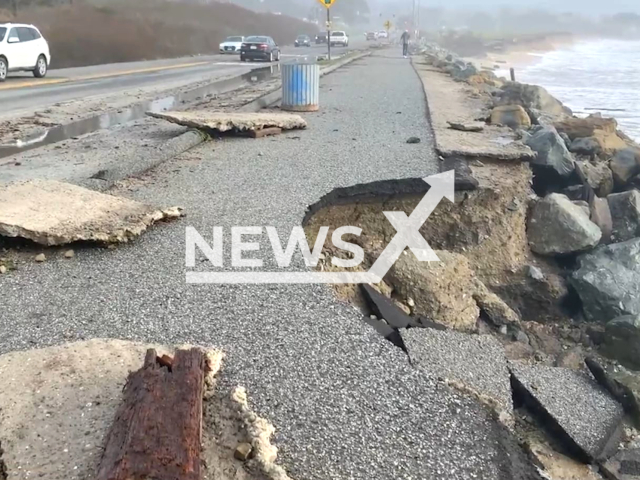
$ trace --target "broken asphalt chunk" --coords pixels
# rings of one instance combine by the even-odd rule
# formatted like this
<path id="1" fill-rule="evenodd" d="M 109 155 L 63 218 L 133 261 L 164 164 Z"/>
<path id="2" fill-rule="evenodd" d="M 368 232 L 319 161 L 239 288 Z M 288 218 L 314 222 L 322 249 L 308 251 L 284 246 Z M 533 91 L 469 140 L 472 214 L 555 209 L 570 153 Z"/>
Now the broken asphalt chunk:
<path id="1" fill-rule="evenodd" d="M 529 366 L 519 362 L 511 362 L 511 378 L 514 398 L 523 404 L 536 415 L 546 430 L 560 442 L 569 454 L 578 460 L 587 463 L 606 460 L 617 448 L 622 431 L 623 408 L 590 378 L 585 374 L 562 368 L 542 366 Z"/>
<path id="2" fill-rule="evenodd" d="M 640 427 L 640 405 L 637 398 L 632 390 L 626 385 L 608 375 L 605 369 L 593 358 L 587 357 L 585 363 L 597 382 L 615 398 L 622 406 L 627 414 L 630 416 L 636 427 Z"/>
<path id="3" fill-rule="evenodd" d="M 181 216 L 181 211 L 177 208 L 162 210 L 131 200 L 104 194 L 73 185 L 49 180 L 33 180 L 28 182 L 11 184 L 0 186 L 0 235 L 27 239 L 42 245 L 51 246 L 67 244 L 79 241 L 91 241 L 105 243 L 117 243 L 126 242 L 144 232 L 149 226 L 158 221 Z"/>
<path id="4" fill-rule="evenodd" d="M 365 298 L 370 308 L 379 319 L 383 319 L 392 327 L 398 329 L 418 326 L 417 322 L 395 305 L 391 299 L 383 295 L 370 285 L 363 284 L 361 287 Z"/>
<path id="5" fill-rule="evenodd" d="M 512 417 L 513 410 L 508 365 L 504 350 L 499 341 L 490 335 L 472 335 L 451 331 L 440 331 L 432 329 L 419 329 L 413 328 L 400 332 L 412 364 L 417 368 L 433 376 L 446 379 L 449 385 L 472 394 L 481 402 L 495 411 L 505 422 Z"/>

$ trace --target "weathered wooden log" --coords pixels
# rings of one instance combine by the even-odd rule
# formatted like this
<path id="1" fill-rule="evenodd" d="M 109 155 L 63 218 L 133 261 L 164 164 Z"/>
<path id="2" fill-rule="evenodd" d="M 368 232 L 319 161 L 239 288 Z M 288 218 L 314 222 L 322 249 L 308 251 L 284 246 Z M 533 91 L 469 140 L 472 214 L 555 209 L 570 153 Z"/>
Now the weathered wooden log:
<path id="1" fill-rule="evenodd" d="M 107 436 L 105 448 L 95 480 L 201 480 L 200 459 L 202 424 L 202 407 L 206 361 L 205 353 L 197 349 L 177 351 L 173 360 L 166 356 L 159 358 L 155 350 L 149 349 L 146 354 L 144 365 L 141 369 L 130 374 L 123 391 L 123 402 L 118 410 L 113 424 Z"/>

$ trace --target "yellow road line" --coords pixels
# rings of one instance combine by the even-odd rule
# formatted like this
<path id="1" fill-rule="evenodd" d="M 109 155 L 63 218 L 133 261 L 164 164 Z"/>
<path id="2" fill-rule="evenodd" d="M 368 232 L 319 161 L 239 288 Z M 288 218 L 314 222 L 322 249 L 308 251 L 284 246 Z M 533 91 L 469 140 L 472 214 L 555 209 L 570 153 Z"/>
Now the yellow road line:
<path id="1" fill-rule="evenodd" d="M 158 67 L 152 67 L 140 69 L 121 71 L 70 78 L 33 80 L 17 83 L 7 83 L 0 86 L 0 90 L 6 90 L 23 88 L 73 82 L 92 80 L 113 77 L 131 75 L 141 73 L 147 73 L 175 69 L 185 68 L 209 64 L 211 62 L 194 62 L 190 63 Z"/>

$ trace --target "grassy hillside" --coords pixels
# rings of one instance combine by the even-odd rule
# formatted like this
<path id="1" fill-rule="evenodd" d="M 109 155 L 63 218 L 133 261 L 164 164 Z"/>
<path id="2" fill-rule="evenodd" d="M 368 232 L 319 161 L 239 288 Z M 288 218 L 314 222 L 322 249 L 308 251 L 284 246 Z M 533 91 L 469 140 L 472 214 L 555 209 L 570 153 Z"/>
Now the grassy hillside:
<path id="1" fill-rule="evenodd" d="M 34 7 L 19 12 L 16 21 L 34 24 L 40 28 L 50 44 L 53 57 L 53 68 L 175 57 L 196 54 L 208 54 L 217 53 L 219 43 L 228 35 L 270 35 L 281 45 L 290 44 L 299 33 L 315 34 L 316 26 L 286 16 L 256 13 L 231 4 L 224 3 L 205 5 L 179 3 L 162 0 L 112 0 L 105 3 L 77 3 L 52 7 Z"/>

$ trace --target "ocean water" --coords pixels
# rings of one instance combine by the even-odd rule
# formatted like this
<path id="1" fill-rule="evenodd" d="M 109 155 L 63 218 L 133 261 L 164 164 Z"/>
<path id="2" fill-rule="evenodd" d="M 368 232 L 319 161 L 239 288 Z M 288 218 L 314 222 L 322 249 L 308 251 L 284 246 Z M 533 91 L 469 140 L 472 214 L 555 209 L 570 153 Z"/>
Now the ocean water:
<path id="1" fill-rule="evenodd" d="M 516 70 L 516 79 L 521 82 L 541 85 L 573 110 L 576 115 L 581 116 L 601 111 L 604 116 L 610 116 L 617 119 L 620 127 L 626 134 L 640 142 L 640 41 L 607 40 L 582 41 L 572 46 L 543 54 L 535 54 L 541 58 L 529 65 Z"/>

